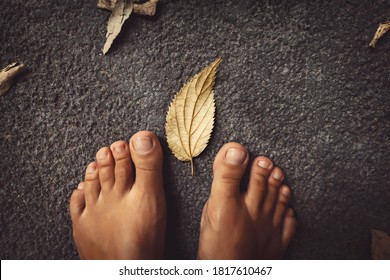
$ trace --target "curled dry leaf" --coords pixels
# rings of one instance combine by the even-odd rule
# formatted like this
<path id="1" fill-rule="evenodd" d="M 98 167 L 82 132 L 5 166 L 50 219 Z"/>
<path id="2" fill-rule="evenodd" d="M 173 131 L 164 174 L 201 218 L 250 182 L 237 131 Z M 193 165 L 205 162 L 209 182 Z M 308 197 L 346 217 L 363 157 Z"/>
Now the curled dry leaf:
<path id="1" fill-rule="evenodd" d="M 2 95 L 8 91 L 12 84 L 14 77 L 18 75 L 24 71 L 26 67 L 26 65 L 17 63 L 16 62 L 9 65 L 5 68 L 0 71 L 0 95 Z"/>
<path id="2" fill-rule="evenodd" d="M 103 53 L 106 54 L 110 48 L 114 40 L 118 35 L 119 34 L 124 23 L 129 17 L 133 10 L 133 5 L 132 1 L 120 0 L 118 0 L 115 5 L 113 9 L 112 13 L 109 19 L 107 27 L 106 40 L 105 44 L 103 48 Z"/>
<path id="3" fill-rule="evenodd" d="M 378 28 L 374 36 L 369 45 L 371 47 L 375 48 L 375 46 L 377 42 L 384 34 L 390 30 L 390 21 L 386 21 L 388 22 L 380 23 Z"/>
<path id="4" fill-rule="evenodd" d="M 133 11 L 138 14 L 152 16 L 155 14 L 157 4 L 158 0 L 149 0 L 145 2 L 141 2 L 133 0 L 99 0 L 97 6 L 100 8 L 110 10 L 112 13 L 109 19 L 107 27 L 106 40 L 105 44 L 103 48 L 103 53 L 106 54 L 109 50 L 113 42 L 120 32 L 124 23 L 129 17 Z"/>
<path id="5" fill-rule="evenodd" d="M 175 96 L 169 107 L 166 119 L 166 125 L 165 125 L 167 141 L 169 146 L 173 153 L 180 161 L 191 161 L 191 172 L 194 176 L 193 158 L 199 155 L 206 147 L 210 138 L 214 124 L 215 106 L 214 93 L 213 89 L 216 74 L 216 70 L 221 61 L 220 57 L 199 73 L 194 76 L 190 81 L 185 84 Z"/>
<path id="6" fill-rule="evenodd" d="M 376 260 L 390 260 L 390 236 L 386 233 L 382 231 L 373 229 L 371 230 L 372 236 L 372 258 Z"/>

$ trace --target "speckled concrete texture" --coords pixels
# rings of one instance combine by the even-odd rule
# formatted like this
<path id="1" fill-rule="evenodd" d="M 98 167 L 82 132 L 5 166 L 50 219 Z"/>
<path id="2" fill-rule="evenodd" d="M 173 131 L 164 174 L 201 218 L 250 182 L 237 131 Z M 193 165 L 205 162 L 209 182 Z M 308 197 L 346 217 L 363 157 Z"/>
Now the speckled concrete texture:
<path id="1" fill-rule="evenodd" d="M 370 259 L 370 228 L 376 228 L 390 232 L 390 33 L 379 42 L 376 49 L 369 49 L 368 44 L 379 23 L 390 18 L 390 1 L 288 1 L 278 0 L 159 1 L 157 14 L 153 17 L 132 15 L 107 56 L 101 55 L 109 12 L 97 9 L 95 0 L 38 1 L 2 0 L 0 4 L 0 68 L 14 61 L 26 63 L 29 70 L 19 78 L 8 94 L 0 97 L 1 140 L 0 145 L 0 258 L 5 259 L 78 259 L 72 240 L 68 203 L 71 192 L 82 179 L 85 167 L 92 160 L 98 149 L 120 139 L 127 139 L 138 130 L 150 129 L 160 137 L 165 153 L 165 185 L 168 204 L 167 258 L 190 259 L 196 256 L 201 210 L 208 196 L 212 179 L 212 162 L 219 148 L 226 142 L 235 141 L 245 144 L 252 155 L 268 155 L 286 172 L 286 180 L 293 190 L 292 206 L 297 214 L 299 224 L 297 234 L 286 256 L 292 259 Z M 216 125 L 208 148 L 195 160 L 196 176 L 191 178 L 189 164 L 177 161 L 167 147 L 164 137 L 165 114 L 172 97 L 188 79 L 219 56 L 223 57 L 215 87 L 216 107 Z"/>

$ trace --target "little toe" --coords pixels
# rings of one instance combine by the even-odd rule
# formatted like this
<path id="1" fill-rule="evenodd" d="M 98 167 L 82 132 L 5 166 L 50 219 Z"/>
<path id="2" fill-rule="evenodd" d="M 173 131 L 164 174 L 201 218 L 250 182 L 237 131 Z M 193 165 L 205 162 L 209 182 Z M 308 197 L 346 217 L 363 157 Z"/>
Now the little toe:
<path id="1" fill-rule="evenodd" d="M 279 193 L 279 189 L 282 183 L 284 178 L 284 174 L 280 168 L 276 167 L 274 167 L 268 179 L 268 183 L 267 194 L 264 201 L 263 208 L 264 214 L 269 217 L 272 218 L 274 210 L 275 210 L 277 200 Z"/>
<path id="2" fill-rule="evenodd" d="M 274 226 L 275 229 L 280 231 L 285 218 L 286 212 L 288 208 L 288 203 L 290 198 L 291 192 L 288 186 L 284 185 L 283 184 L 280 188 L 278 197 L 278 201 L 275 209 L 273 222 Z"/>
<path id="3" fill-rule="evenodd" d="M 101 189 L 100 183 L 99 180 L 99 173 L 98 169 L 97 164 L 96 162 L 91 162 L 87 167 L 85 177 L 85 184 L 83 185 L 83 189 L 85 193 L 86 205 L 93 205 L 96 201 L 99 196 Z"/>
<path id="4" fill-rule="evenodd" d="M 262 156 L 255 158 L 252 165 L 248 187 L 245 199 L 248 207 L 251 211 L 251 212 L 256 213 L 260 207 L 266 195 L 267 191 L 267 184 L 268 178 L 271 172 L 273 167 L 273 163 L 269 158 Z"/>
<path id="5" fill-rule="evenodd" d="M 132 165 L 129 147 L 128 143 L 124 141 L 117 141 L 110 146 L 113 156 L 115 160 L 115 171 L 114 169 L 115 177 L 115 188 L 119 193 L 123 193 L 125 191 L 130 189 L 132 185 L 134 180 L 133 178 Z"/>
<path id="6" fill-rule="evenodd" d="M 282 234 L 282 245 L 284 249 L 286 249 L 290 243 L 292 238 L 294 235 L 296 230 L 296 226 L 297 222 L 295 216 L 294 218 L 294 213 L 293 209 L 289 208 L 286 215 L 283 223 Z"/>
<path id="7" fill-rule="evenodd" d="M 211 189 L 211 198 L 230 197 L 238 197 L 239 191 L 240 182 L 245 171 L 249 160 L 248 153 L 245 147 L 241 144 L 232 142 L 224 145 L 219 151 L 216 157 L 214 162 L 213 169 L 214 177 Z"/>
<path id="8" fill-rule="evenodd" d="M 85 196 L 83 188 L 84 188 L 85 183 L 81 182 L 76 190 L 74 190 L 71 196 L 70 201 L 70 212 L 73 223 L 78 220 L 85 207 Z"/>
<path id="9" fill-rule="evenodd" d="M 115 178 L 114 173 L 115 165 L 113 156 L 110 149 L 107 147 L 103 147 L 97 152 L 96 157 L 97 162 L 99 171 L 99 178 L 101 187 L 103 194 L 110 191 L 113 187 L 115 183 Z"/>
<path id="10" fill-rule="evenodd" d="M 159 141 L 156 135 L 149 131 L 140 131 L 132 136 L 129 142 L 131 157 L 135 166 L 135 179 L 134 188 L 141 187 L 145 189 L 150 188 L 158 188 L 162 190 L 163 186 L 162 170 L 162 166 L 163 156 L 161 146 Z"/>

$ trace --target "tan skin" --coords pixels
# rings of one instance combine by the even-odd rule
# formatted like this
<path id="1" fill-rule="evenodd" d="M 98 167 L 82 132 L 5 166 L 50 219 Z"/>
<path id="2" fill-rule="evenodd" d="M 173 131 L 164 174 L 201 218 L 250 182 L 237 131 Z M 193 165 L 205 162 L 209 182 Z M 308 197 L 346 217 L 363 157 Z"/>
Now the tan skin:
<path id="1" fill-rule="evenodd" d="M 162 150 L 157 137 L 149 131 L 143 131 L 135 134 L 129 142 L 119 141 L 98 151 L 95 162 L 91 163 L 87 168 L 85 179 L 73 193 L 70 202 L 70 210 L 72 219 L 74 240 L 81 259 L 163 259 L 166 219 L 166 204 L 162 180 Z M 296 223 L 292 209 L 287 207 L 290 194 L 289 188 L 282 184 L 284 174 L 279 168 L 274 166 L 271 160 L 265 157 L 257 157 L 252 164 L 250 178 L 247 192 L 240 193 L 239 184 L 248 164 L 249 158 L 245 147 L 237 143 L 228 143 L 221 148 L 216 157 L 214 164 L 214 176 L 210 196 L 203 210 L 199 240 L 198 259 L 270 259 L 282 257 L 295 231 Z M 132 165 L 136 167 L 133 175 Z"/>

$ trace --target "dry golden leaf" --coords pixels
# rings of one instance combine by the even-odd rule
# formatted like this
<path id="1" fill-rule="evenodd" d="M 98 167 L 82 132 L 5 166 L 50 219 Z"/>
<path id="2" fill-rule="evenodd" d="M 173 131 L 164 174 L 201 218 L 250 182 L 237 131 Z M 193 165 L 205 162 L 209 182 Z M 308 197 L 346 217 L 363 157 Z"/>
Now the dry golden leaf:
<path id="1" fill-rule="evenodd" d="M 390 30 L 390 21 L 382 23 L 380 23 L 378 28 L 374 36 L 369 45 L 371 47 L 375 48 L 375 45 L 380 38 L 387 32 Z"/>
<path id="2" fill-rule="evenodd" d="M 27 65 L 16 63 L 16 62 L 9 65 L 5 68 L 0 71 L 0 95 L 2 95 L 8 91 L 12 84 L 14 77 L 21 73 L 25 70 L 26 66 Z"/>
<path id="3" fill-rule="evenodd" d="M 107 27 L 106 40 L 105 44 L 103 48 L 103 53 L 106 54 L 110 48 L 114 40 L 120 32 L 124 23 L 129 17 L 133 11 L 138 14 L 152 16 L 155 14 L 157 4 L 158 0 L 149 0 L 145 2 L 139 3 L 139 1 L 131 0 L 99 0 L 97 5 L 99 8 L 106 9 L 112 11 L 112 13 L 109 19 Z"/>
<path id="4" fill-rule="evenodd" d="M 371 245 L 372 253 L 372 258 L 376 260 L 390 260 L 390 236 L 386 233 L 382 231 L 373 229 L 371 229 L 372 237 L 372 247 Z"/>
<path id="5" fill-rule="evenodd" d="M 175 96 L 169 107 L 166 119 L 166 125 L 165 125 L 167 141 L 170 148 L 174 154 L 180 161 L 191 161 L 191 172 L 194 176 L 193 158 L 199 155 L 206 147 L 210 138 L 214 123 L 215 108 L 214 93 L 213 89 L 216 74 L 216 70 L 221 61 L 220 57 L 199 73 L 194 76 L 190 81 L 185 84 Z"/>

